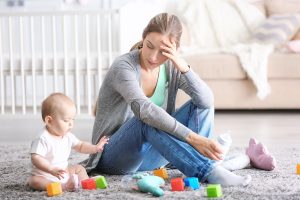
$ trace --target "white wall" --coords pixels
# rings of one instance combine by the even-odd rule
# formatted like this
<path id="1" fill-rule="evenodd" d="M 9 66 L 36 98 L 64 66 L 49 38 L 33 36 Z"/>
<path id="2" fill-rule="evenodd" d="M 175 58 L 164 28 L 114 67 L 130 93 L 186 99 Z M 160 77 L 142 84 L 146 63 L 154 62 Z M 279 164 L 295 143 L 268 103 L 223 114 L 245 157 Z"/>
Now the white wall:
<path id="1" fill-rule="evenodd" d="M 51 9 L 55 10 L 60 9 L 75 9 L 80 8 L 78 9 L 100 8 L 119 8 L 133 0 L 0 0 L 0 10 L 7 9 Z"/>
<path id="2" fill-rule="evenodd" d="M 13 7 L 7 7 L 7 1 L 18 1 L 16 0 L 2 0 L 0 3 L 0 12 L 3 11 L 7 12 L 14 11 L 33 11 L 54 10 L 52 11 L 70 10 L 74 11 L 79 10 L 79 11 L 95 9 L 100 9 L 102 8 L 107 9 L 111 8 L 118 9 L 120 8 L 120 19 L 116 18 L 112 18 L 112 25 L 114 30 L 119 30 L 119 32 L 114 32 L 112 36 L 116 38 L 115 39 L 114 49 L 122 53 L 128 52 L 132 45 L 139 41 L 141 39 L 143 30 L 151 18 L 158 13 L 163 12 L 170 9 L 170 4 L 176 5 L 176 0 L 104 0 L 32 0 L 24 0 L 24 7 L 17 6 L 17 4 Z M 3 47 L 5 52 L 8 45 L 6 42 Z M 86 3 L 82 4 L 78 3 L 80 1 L 85 1 Z M 6 22 L 2 21 L 2 28 Z M 49 25 L 46 25 L 46 29 L 49 29 Z M 104 33 L 106 28 L 107 27 L 103 27 Z M 73 36 L 71 31 L 70 36 L 71 38 Z M 7 37 L 6 35 L 2 35 L 3 38 Z M 5 39 L 2 41 L 7 42 L 7 40 Z M 28 29 L 27 25 L 24 29 Z M 118 44 L 119 40 L 122 43 Z M 94 44 L 92 43 L 92 49 Z M 35 23 L 39 23 L 38 21 Z"/>
<path id="3" fill-rule="evenodd" d="M 142 33 L 149 21 L 152 17 L 159 13 L 169 11 L 172 9 L 170 3 L 174 4 L 177 2 L 174 0 L 150 0 L 152 1 L 144 0 L 129 0 L 127 4 L 122 7 L 120 11 L 120 52 L 123 53 L 128 52 L 129 50 L 134 44 L 142 39 Z"/>
<path id="4" fill-rule="evenodd" d="M 115 15 L 111 18 L 112 28 L 112 50 L 115 56 L 128 52 L 132 45 L 141 40 L 143 29 L 154 15 L 164 11 L 168 2 L 175 2 L 175 0 L 154 0 L 150 1 L 146 0 L 90 0 L 84 5 L 78 4 L 76 0 L 72 3 L 68 4 L 61 0 L 55 0 L 51 1 L 43 0 L 29 0 L 25 1 L 24 6 L 6 7 L 7 0 L 0 0 L 0 48 L 1 52 L 0 55 L 1 67 L 4 73 L 3 80 L 0 81 L 0 93 L 4 92 L 4 101 L 6 106 L 12 105 L 13 94 L 15 94 L 15 102 L 17 106 L 22 104 L 23 100 L 22 88 L 21 70 L 20 30 L 19 15 L 25 15 L 23 27 L 24 39 L 23 52 L 25 72 L 25 81 L 27 85 L 25 89 L 25 96 L 26 105 L 30 107 L 33 103 L 32 94 L 34 90 L 31 87 L 33 78 L 31 74 L 31 51 L 30 16 L 27 12 L 38 13 L 34 19 L 35 28 L 34 33 L 36 69 L 37 72 L 35 76 L 37 82 L 36 91 L 37 101 L 38 105 L 45 95 L 43 91 L 48 94 L 55 89 L 52 83 L 54 78 L 53 73 L 53 59 L 55 51 L 59 58 L 57 66 L 62 71 L 65 67 L 63 54 L 64 48 L 62 16 L 65 11 L 72 14 L 66 17 L 67 43 L 67 47 L 68 61 L 67 65 L 68 73 L 74 70 L 74 60 L 79 57 L 83 72 L 85 65 L 86 46 L 85 39 L 85 14 L 78 18 L 79 56 L 75 56 L 74 33 L 74 14 L 82 11 L 93 12 L 101 10 L 101 8 L 119 8 L 120 15 Z M 88 102 L 92 103 L 96 97 L 99 86 L 98 82 L 104 74 L 99 74 L 95 71 L 91 78 L 91 82 L 95 82 L 92 86 L 92 100 L 86 100 L 86 75 L 82 73 L 79 79 L 82 80 L 79 87 L 81 102 Z M 101 56 L 103 56 L 101 68 L 105 70 L 109 67 L 110 59 L 105 53 L 108 49 L 108 37 L 107 32 L 108 28 L 107 17 L 102 16 L 100 24 L 101 32 Z M 92 16 L 90 19 L 90 29 L 89 33 L 90 39 L 90 43 L 89 47 L 91 56 L 91 71 L 97 70 L 97 59 L 96 24 L 96 18 Z M 51 14 L 44 17 L 45 22 L 45 66 L 43 63 L 43 58 L 41 17 L 45 11 Z M 10 63 L 10 50 L 8 24 L 9 16 L 12 16 L 12 51 L 13 61 L 14 62 Z M 51 13 L 55 13 L 59 15 L 56 22 L 56 47 L 54 52 L 52 21 Z M 73 77 L 68 77 L 69 83 L 68 85 L 69 95 L 75 98 L 75 89 L 77 89 Z M 64 92 L 64 80 L 61 73 L 58 79 L 59 91 Z M 47 78 L 43 79 L 42 71 L 45 67 L 47 71 Z M 13 70 L 14 84 L 12 84 L 10 69 Z M 11 92 L 13 87 L 16 92 Z M 9 112 L 10 108 L 5 110 Z"/>

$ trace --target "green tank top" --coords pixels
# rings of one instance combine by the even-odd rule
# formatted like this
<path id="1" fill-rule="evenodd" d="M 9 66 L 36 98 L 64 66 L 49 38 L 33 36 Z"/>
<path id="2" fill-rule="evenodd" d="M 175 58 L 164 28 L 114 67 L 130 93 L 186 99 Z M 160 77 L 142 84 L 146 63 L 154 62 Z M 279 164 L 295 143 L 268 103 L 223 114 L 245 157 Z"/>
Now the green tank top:
<path id="1" fill-rule="evenodd" d="M 160 67 L 159 75 L 156 87 L 154 92 L 152 96 L 148 98 L 152 101 L 152 102 L 158 106 L 162 106 L 164 102 L 165 98 L 166 85 L 167 81 L 167 77 L 165 64 L 162 64 Z"/>

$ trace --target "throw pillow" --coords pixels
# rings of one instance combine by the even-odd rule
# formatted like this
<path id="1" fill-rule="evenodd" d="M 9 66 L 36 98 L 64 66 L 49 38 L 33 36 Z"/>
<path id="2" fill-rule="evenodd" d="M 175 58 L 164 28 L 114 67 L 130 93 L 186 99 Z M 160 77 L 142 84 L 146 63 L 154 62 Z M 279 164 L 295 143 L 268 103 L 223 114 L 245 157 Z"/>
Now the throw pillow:
<path id="1" fill-rule="evenodd" d="M 276 47 L 278 47 L 284 44 L 292 38 L 300 28 L 300 15 L 296 14 L 287 14 L 285 15 L 273 15 L 266 19 L 267 20 L 263 23 L 255 30 L 253 34 L 252 41 L 260 43 L 272 44 Z"/>

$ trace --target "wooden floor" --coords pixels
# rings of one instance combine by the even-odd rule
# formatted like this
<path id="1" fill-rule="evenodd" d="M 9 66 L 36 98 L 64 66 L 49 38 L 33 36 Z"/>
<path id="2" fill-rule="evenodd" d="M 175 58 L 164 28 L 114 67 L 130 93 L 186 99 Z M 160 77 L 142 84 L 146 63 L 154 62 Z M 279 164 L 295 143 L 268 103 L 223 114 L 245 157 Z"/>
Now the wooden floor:
<path id="1" fill-rule="evenodd" d="M 253 137 L 269 146 L 281 145 L 286 146 L 290 144 L 299 144 L 300 140 L 300 111 L 287 111 L 283 112 L 263 111 L 247 111 L 241 112 L 217 111 L 215 117 L 215 125 L 214 134 L 216 135 L 230 131 L 233 139 L 233 146 L 247 146 L 249 138 Z M 0 142 L 4 142 L 8 143 L 16 141 L 19 142 L 30 142 L 42 128 L 43 124 L 39 116 L 12 116 L 10 115 L 6 116 L 0 115 Z M 88 116 L 78 116 L 75 122 L 75 126 L 73 132 L 82 140 L 90 141 L 93 122 L 93 118 Z"/>
<path id="2" fill-rule="evenodd" d="M 290 144 L 299 144 L 300 140 L 300 111 L 275 111 L 249 111 L 245 112 L 217 112 L 215 119 L 215 135 L 226 131 L 227 130 L 231 130 L 231 134 L 234 141 L 233 141 L 235 146 L 241 146 L 248 145 L 249 139 L 253 137 L 262 142 L 268 146 L 287 146 Z"/>

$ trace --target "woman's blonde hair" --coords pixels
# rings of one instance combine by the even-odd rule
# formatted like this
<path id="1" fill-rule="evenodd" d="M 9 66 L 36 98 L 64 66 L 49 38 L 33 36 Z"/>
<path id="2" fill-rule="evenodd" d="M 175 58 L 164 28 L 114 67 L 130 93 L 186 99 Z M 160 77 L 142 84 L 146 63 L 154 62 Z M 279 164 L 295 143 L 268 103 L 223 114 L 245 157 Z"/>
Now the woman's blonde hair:
<path id="1" fill-rule="evenodd" d="M 143 41 L 149 33 L 153 32 L 160 33 L 164 35 L 168 35 L 170 37 L 175 39 L 176 45 L 178 48 L 180 45 L 180 40 L 182 33 L 182 25 L 178 17 L 174 15 L 166 13 L 160 13 L 152 18 L 149 22 L 148 24 L 145 28 L 142 35 L 142 41 L 137 42 L 130 50 L 131 51 L 135 49 L 139 49 L 143 47 L 142 46 Z"/>

